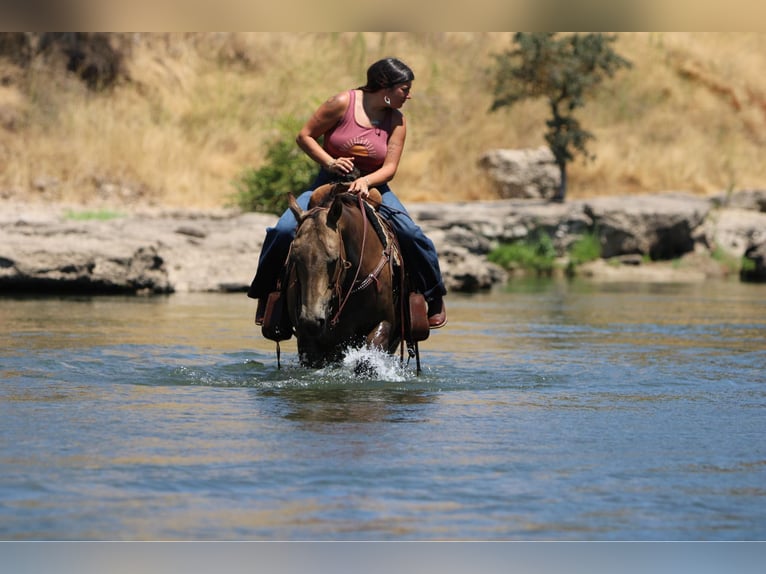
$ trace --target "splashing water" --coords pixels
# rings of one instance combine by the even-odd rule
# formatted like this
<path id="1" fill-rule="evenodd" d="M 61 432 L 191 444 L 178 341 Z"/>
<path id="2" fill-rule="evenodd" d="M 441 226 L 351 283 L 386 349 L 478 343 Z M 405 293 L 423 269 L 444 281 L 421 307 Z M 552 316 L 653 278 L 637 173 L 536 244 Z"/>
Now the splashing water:
<path id="1" fill-rule="evenodd" d="M 380 350 L 363 347 L 349 349 L 345 354 L 342 364 L 343 370 L 350 370 L 350 375 L 363 378 L 369 380 L 376 379 L 389 382 L 401 382 L 407 380 L 410 369 L 406 365 L 402 365 L 398 356 L 392 355 Z"/>

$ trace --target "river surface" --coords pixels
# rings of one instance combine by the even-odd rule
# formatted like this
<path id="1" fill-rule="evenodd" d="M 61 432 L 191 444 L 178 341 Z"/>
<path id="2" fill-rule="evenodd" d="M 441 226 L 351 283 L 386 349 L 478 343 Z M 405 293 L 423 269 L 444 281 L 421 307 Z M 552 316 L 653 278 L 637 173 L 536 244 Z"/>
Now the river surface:
<path id="1" fill-rule="evenodd" d="M 448 296 L 449 324 L 421 344 L 423 374 L 416 376 L 413 363 L 400 367 L 398 358 L 357 351 L 376 366 L 369 376 L 354 375 L 355 361 L 314 372 L 297 366 L 294 341 L 282 344 L 282 368 L 278 370 L 274 347 L 251 322 L 256 303 L 241 294 L 180 294 L 164 297 L 0 297 L 0 540 L 764 540 L 766 532 L 766 287 L 719 280 L 700 284 L 600 284 L 584 282 L 520 281 L 487 294 Z"/>

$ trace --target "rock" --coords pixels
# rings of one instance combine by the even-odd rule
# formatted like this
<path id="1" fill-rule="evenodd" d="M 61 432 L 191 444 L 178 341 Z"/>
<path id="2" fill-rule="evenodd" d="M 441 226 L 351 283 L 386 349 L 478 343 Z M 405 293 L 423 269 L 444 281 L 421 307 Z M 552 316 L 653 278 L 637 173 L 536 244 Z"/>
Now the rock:
<path id="1" fill-rule="evenodd" d="M 561 180 L 560 171 L 549 148 L 544 147 L 533 149 L 498 149 L 489 151 L 481 156 L 478 163 L 480 168 L 486 172 L 495 185 L 498 195 L 502 198 L 541 198 L 550 199 L 556 194 Z"/>
<path id="2" fill-rule="evenodd" d="M 48 244 L 41 250 L 39 246 L 30 250 L 17 249 L 13 256 L 0 256 L 0 288 L 17 292 L 100 293 L 168 293 L 174 291 L 169 282 L 164 261 L 153 246 L 140 247 L 131 253 L 129 248 L 104 249 L 82 244 L 75 248 L 67 244 L 58 249 Z"/>
<path id="3" fill-rule="evenodd" d="M 272 223 L 273 217 L 254 214 L 223 215 L 208 213 L 138 214 L 106 221 L 69 221 L 66 209 L 47 209 L 37 212 L 11 205 L 0 219 L 0 291 L 114 293 L 167 293 L 175 291 L 245 291 L 252 280 L 266 225 Z"/>
<path id="4" fill-rule="evenodd" d="M 595 278 L 660 281 L 671 280 L 695 281 L 726 274 L 710 256 L 711 249 L 723 246 L 736 261 L 747 252 L 757 269 L 762 269 L 762 246 L 766 239 L 766 214 L 754 209 L 717 207 L 714 200 L 686 194 L 671 193 L 622 197 L 603 197 L 564 203 L 518 199 L 449 203 L 414 203 L 407 206 L 410 214 L 436 246 L 448 291 L 476 292 L 508 281 L 508 273 L 485 258 L 498 244 L 545 233 L 552 237 L 557 256 L 563 260 L 570 245 L 586 234 L 596 233 L 601 240 L 602 258 L 582 268 L 582 273 Z M 46 202 L 37 205 L 6 200 L 0 210 L 0 290 L 105 293 L 233 292 L 246 291 L 253 277 L 267 226 L 273 225 L 277 216 L 259 213 L 241 213 L 232 210 L 206 211 L 153 209 L 107 220 L 72 220 L 73 207 Z M 659 263 L 646 264 L 647 256 Z"/>
<path id="5" fill-rule="evenodd" d="M 201 239 L 206 237 L 206 232 L 200 228 L 189 225 L 182 225 L 175 229 L 176 233 L 193 237 Z"/>
<path id="6" fill-rule="evenodd" d="M 705 232 L 709 245 L 719 248 L 733 257 L 741 257 L 750 246 L 766 239 L 766 213 L 753 210 L 748 210 L 737 208 L 716 209 L 707 219 L 705 225 Z"/>
<path id="7" fill-rule="evenodd" d="M 602 257 L 606 258 L 631 254 L 649 255 L 654 261 L 672 259 L 694 250 L 695 240 L 700 235 L 697 231 L 703 223 L 711 208 L 709 200 L 688 194 L 663 194 L 625 197 L 605 197 L 588 200 L 585 205 L 585 211 L 592 219 L 594 228 L 599 236 L 602 248 Z"/>
<path id="8" fill-rule="evenodd" d="M 761 212 L 766 212 L 766 190 L 760 189 L 751 189 L 749 190 L 740 190 L 729 193 L 722 193 L 711 198 L 715 206 L 733 209 L 738 209 L 751 210 Z"/>
<path id="9" fill-rule="evenodd" d="M 505 282 L 508 276 L 507 272 L 495 264 L 488 261 L 483 257 L 471 253 L 463 247 L 452 245 L 439 250 L 440 265 L 444 282 L 448 292 L 464 292 L 471 293 L 489 289 L 496 284 Z"/>

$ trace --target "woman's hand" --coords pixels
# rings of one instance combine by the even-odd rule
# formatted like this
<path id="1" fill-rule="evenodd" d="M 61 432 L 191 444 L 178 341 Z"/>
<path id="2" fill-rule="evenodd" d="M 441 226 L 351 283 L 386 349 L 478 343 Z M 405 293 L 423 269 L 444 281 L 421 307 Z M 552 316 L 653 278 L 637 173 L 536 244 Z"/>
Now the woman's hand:
<path id="1" fill-rule="evenodd" d="M 360 195 L 363 199 L 367 199 L 369 196 L 369 182 L 367 177 L 362 177 L 353 181 L 350 185 L 348 191 L 352 193 L 356 193 Z"/>
<path id="2" fill-rule="evenodd" d="M 342 157 L 340 158 L 334 159 L 328 163 L 325 167 L 327 171 L 341 175 L 349 174 L 354 168 L 354 157 Z"/>

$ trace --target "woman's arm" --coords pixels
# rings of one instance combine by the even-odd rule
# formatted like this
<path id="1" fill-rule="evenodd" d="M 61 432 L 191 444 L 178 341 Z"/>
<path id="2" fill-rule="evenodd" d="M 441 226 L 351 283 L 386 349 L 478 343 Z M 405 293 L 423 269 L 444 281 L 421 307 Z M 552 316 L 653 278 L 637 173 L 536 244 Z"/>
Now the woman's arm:
<path id="1" fill-rule="evenodd" d="M 301 129 L 296 138 L 297 145 L 314 161 L 327 170 L 339 173 L 349 173 L 353 168 L 353 158 L 333 158 L 320 144 L 318 139 L 334 127 L 342 118 L 345 113 L 350 101 L 348 92 L 342 92 L 331 97 L 320 106 Z"/>

